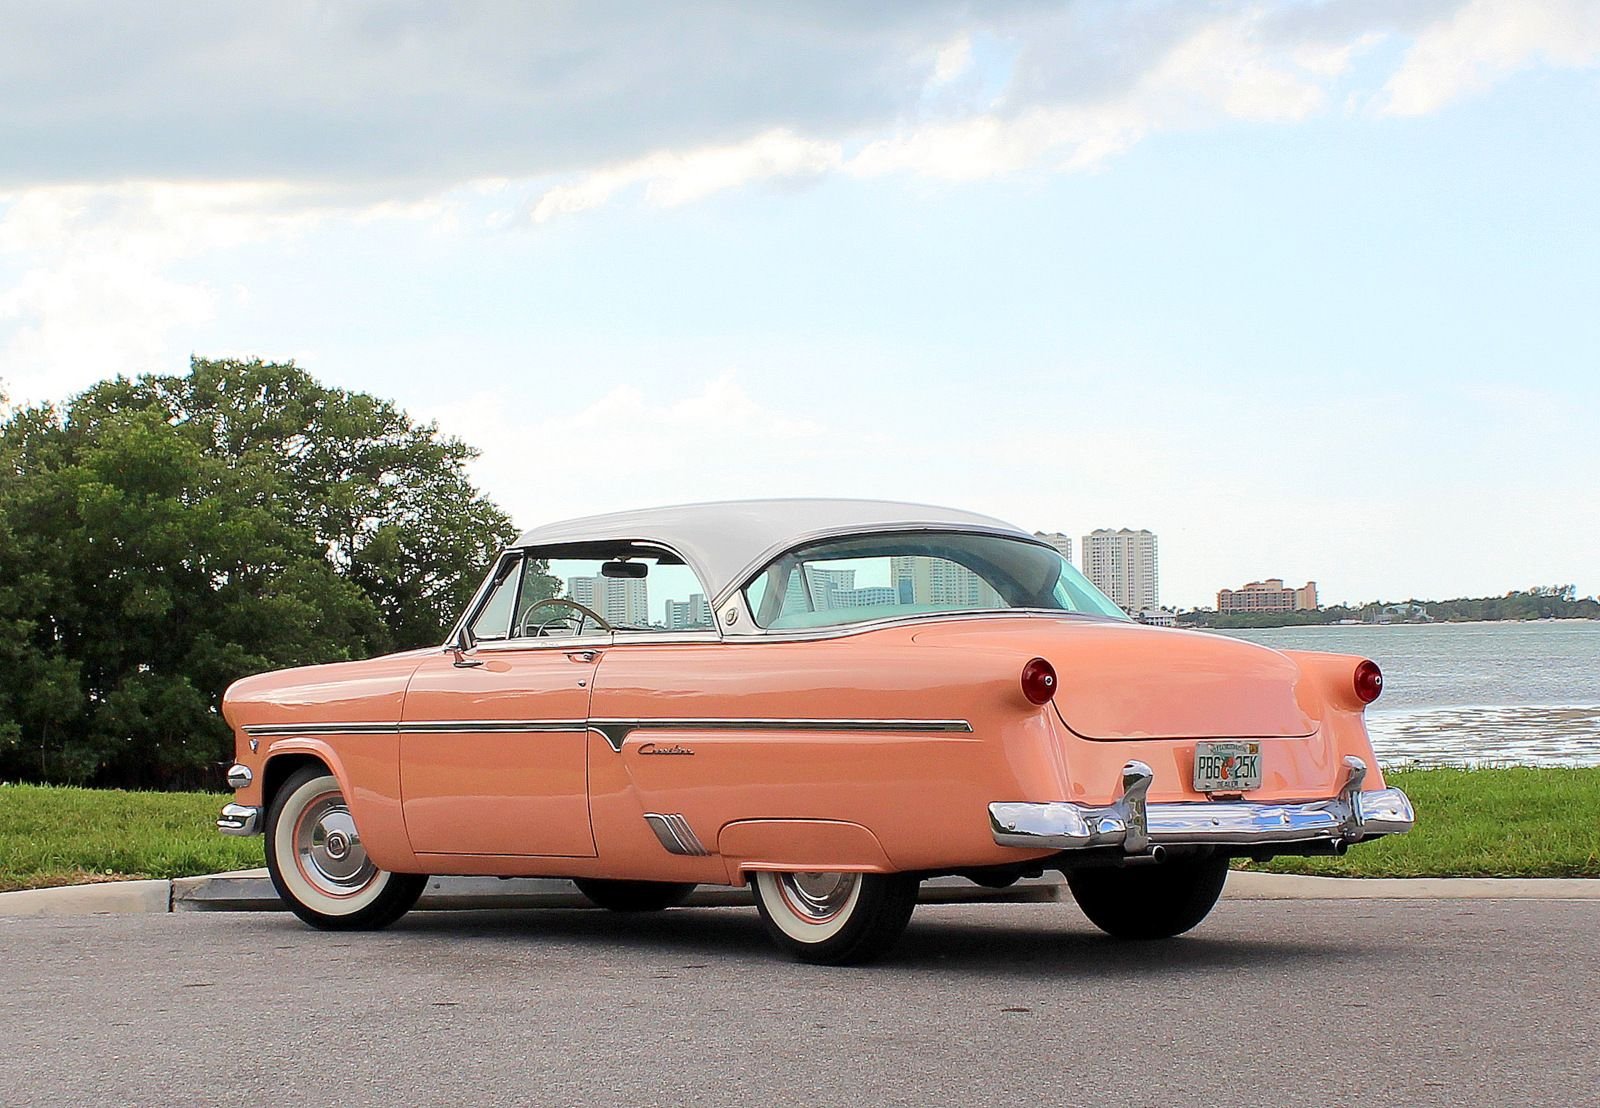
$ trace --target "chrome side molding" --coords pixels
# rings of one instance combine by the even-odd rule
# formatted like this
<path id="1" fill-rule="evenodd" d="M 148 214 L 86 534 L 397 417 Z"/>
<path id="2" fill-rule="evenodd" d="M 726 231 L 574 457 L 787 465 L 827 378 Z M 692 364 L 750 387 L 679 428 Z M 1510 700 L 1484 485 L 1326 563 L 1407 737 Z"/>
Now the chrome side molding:
<path id="1" fill-rule="evenodd" d="M 1145 798 L 1154 776 L 1146 764 L 1132 760 L 1122 769 L 1122 796 L 1111 805 L 1095 806 L 1065 802 L 999 802 L 988 805 L 992 832 L 996 844 L 1023 848 L 1073 850 L 1119 845 L 1129 855 L 1144 855 L 1157 846 L 1174 844 L 1240 846 L 1314 842 L 1345 843 L 1410 830 L 1416 820 L 1411 803 L 1401 789 L 1360 790 L 1369 770 L 1361 758 L 1347 757 L 1343 784 L 1335 797 L 1296 803 L 1258 802 L 1147 802 Z"/>

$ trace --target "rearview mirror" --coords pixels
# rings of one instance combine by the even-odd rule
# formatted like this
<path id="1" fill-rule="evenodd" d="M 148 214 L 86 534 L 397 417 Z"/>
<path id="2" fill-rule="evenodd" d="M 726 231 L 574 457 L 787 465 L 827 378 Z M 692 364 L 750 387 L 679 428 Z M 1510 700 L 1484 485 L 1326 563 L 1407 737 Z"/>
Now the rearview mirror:
<path id="1" fill-rule="evenodd" d="M 643 562 L 636 562 L 615 560 L 604 562 L 600 569 L 601 576 L 608 578 L 633 579 L 642 579 L 648 576 L 648 565 Z"/>

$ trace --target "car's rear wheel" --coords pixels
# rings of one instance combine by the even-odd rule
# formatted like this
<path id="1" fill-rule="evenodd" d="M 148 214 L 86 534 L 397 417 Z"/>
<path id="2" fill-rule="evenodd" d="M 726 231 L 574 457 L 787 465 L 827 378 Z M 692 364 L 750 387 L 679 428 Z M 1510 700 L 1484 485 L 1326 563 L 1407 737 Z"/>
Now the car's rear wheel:
<path id="1" fill-rule="evenodd" d="M 659 911 L 683 904 L 697 887 L 694 883 L 677 883 L 624 880 L 574 879 L 577 889 L 596 906 L 618 912 L 648 912 Z"/>
<path id="2" fill-rule="evenodd" d="M 271 804 L 265 829 L 267 862 L 273 884 L 289 908 L 306 923 L 325 930 L 380 929 L 396 921 L 413 906 L 427 885 L 425 875 L 397 874 L 377 868 L 369 858 L 336 778 L 321 766 L 306 766 L 292 774 L 278 791 Z"/>
<path id="3" fill-rule="evenodd" d="M 781 948 L 810 963 L 835 965 L 864 963 L 882 956 L 905 930 L 916 903 L 919 881 L 909 875 L 820 872 L 779 873 L 760 871 L 752 876 L 756 902 L 768 934 Z"/>
<path id="4" fill-rule="evenodd" d="M 1176 859 L 1156 865 L 1121 868 L 1088 868 L 1067 873 L 1070 890 L 1082 911 L 1100 929 L 1117 938 L 1145 940 L 1167 938 L 1187 932 L 1204 920 L 1219 899 L 1228 870 L 1227 856 Z"/>

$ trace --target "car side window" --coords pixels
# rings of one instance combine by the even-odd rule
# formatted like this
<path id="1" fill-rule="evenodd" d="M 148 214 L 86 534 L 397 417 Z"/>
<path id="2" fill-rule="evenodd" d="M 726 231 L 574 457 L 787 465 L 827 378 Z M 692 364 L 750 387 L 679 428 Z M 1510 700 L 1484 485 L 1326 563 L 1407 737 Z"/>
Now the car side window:
<path id="1" fill-rule="evenodd" d="M 677 554 L 644 541 L 614 541 L 555 545 L 524 550 L 501 564 L 485 601 L 469 626 L 477 641 L 519 640 L 586 637 L 611 633 L 659 633 L 715 630 L 707 592 L 691 568 Z"/>
<path id="2" fill-rule="evenodd" d="M 491 586 L 491 594 L 469 628 L 474 641 L 495 641 L 505 639 L 509 634 L 512 614 L 521 580 L 520 568 L 522 559 L 518 558 L 500 564 L 497 581 Z"/>

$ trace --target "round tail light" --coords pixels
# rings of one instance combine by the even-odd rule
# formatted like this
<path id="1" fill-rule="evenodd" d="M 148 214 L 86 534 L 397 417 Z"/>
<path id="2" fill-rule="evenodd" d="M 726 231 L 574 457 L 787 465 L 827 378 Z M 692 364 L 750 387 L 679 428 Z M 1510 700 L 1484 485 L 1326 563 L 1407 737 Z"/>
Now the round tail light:
<path id="1" fill-rule="evenodd" d="M 1028 700 L 1036 705 L 1043 705 L 1051 701 L 1056 692 L 1058 683 L 1056 673 L 1052 665 L 1044 659 L 1036 657 L 1027 662 L 1022 669 L 1021 678 L 1021 688 Z"/>
<path id="2" fill-rule="evenodd" d="M 1354 674 L 1354 689 L 1357 696 L 1363 703 L 1370 703 L 1376 700 L 1382 692 L 1383 680 L 1381 671 L 1377 664 L 1369 660 L 1364 660 L 1357 665 Z"/>

